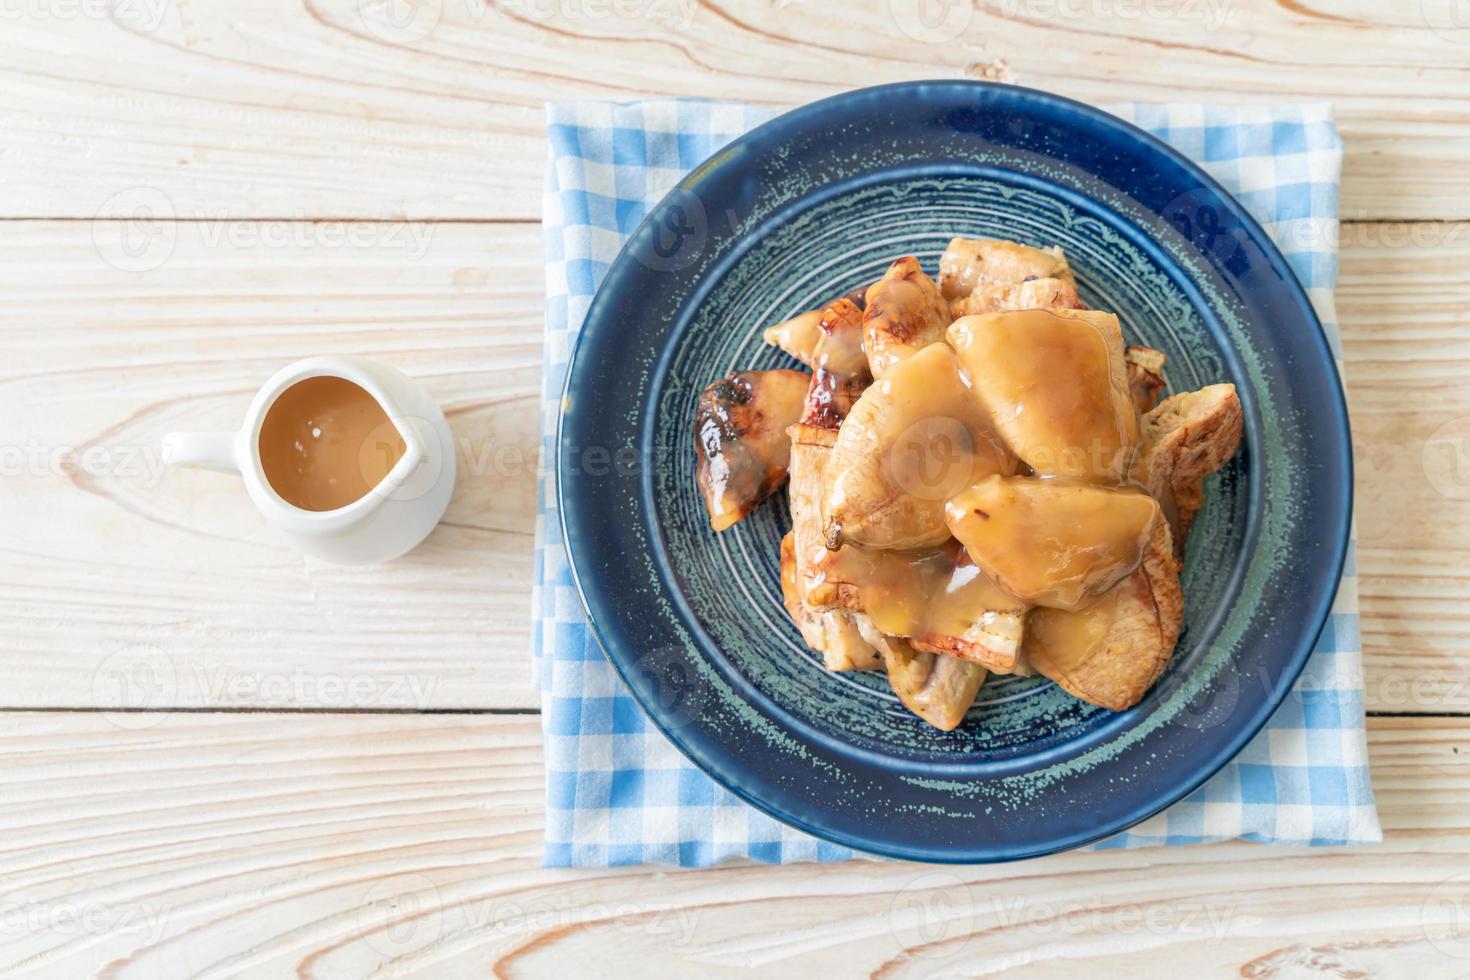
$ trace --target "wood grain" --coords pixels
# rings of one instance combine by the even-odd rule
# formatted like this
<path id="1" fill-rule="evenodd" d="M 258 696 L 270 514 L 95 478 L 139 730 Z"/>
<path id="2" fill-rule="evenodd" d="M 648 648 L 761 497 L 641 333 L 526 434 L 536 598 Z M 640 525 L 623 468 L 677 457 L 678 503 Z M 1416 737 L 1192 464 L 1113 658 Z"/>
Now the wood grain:
<path id="1" fill-rule="evenodd" d="M 400 717 L 149 714 L 147 729 L 115 728 L 103 715 L 37 713 L 0 718 L 0 910 L 0 973 L 144 978 L 250 976 L 723 976 L 756 967 L 769 976 L 1075 976 L 1079 960 L 1095 975 L 1300 977 L 1305 975 L 1459 977 L 1470 963 L 1470 932 L 1456 905 L 1470 897 L 1470 763 L 1470 721 L 1378 719 L 1370 726 L 1374 773 L 1388 838 L 1382 846 L 1310 850 L 1245 844 L 1064 855 L 1007 866 L 947 868 L 869 861 L 753 870 L 739 866 L 676 874 L 652 866 L 598 871 L 540 871 L 540 737 L 534 718 L 493 716 Z"/>
<path id="2" fill-rule="evenodd" d="M 756 969 L 769 976 L 1179 976 L 1461 978 L 1470 972 L 1470 717 L 1370 717 L 1369 738 L 1385 844 L 1348 850 L 1265 849 L 1251 844 L 1055 856 L 1014 866 L 942 869 L 886 862 L 699 870 L 541 870 L 542 750 L 534 715 L 413 714 L 420 710 L 529 708 L 529 599 L 540 377 L 542 101 L 679 94 L 791 105 L 862 85 L 924 77 L 999 76 L 1094 102 L 1333 100 L 1345 142 L 1341 315 L 1357 469 L 1361 605 L 1369 709 L 1405 714 L 1470 712 L 1470 512 L 1469 155 L 1470 30 L 1453 0 L 990 0 L 945 4 L 817 0 L 113 0 L 27 0 L 0 16 L 0 611 L 1 707 L 130 709 L 70 712 L 0 710 L 0 974 L 24 976 L 724 976 Z M 256 386 L 289 359 L 334 351 L 379 356 L 425 381 L 451 417 L 461 477 L 446 522 L 417 553 L 381 569 L 342 570 L 303 559 L 265 528 L 230 476 L 162 470 L 156 447 L 167 430 L 233 427 Z"/>
<path id="3" fill-rule="evenodd" d="M 1097 103 L 1126 100 L 1247 103 L 1313 100 L 1334 102 L 1347 147 L 1342 205 L 1348 219 L 1470 217 L 1469 135 L 1463 93 L 1470 84 L 1470 27 L 1457 26 L 1455 0 L 1304 2 L 1277 0 L 990 0 L 926 6 L 924 0 L 845 4 L 830 0 L 266 0 L 213 4 L 190 0 L 127 0 L 111 3 L 35 0 L 9 8 L 0 37 L 0 149 L 6 161 L 0 217 L 129 216 L 140 188 L 161 196 L 178 217 L 537 218 L 543 162 L 542 103 L 549 99 L 623 99 L 674 94 L 792 105 L 868 84 L 919 78 L 996 75 Z"/>
<path id="4" fill-rule="evenodd" d="M 0 610 L 10 627 L 0 638 L 8 669 L 0 706 L 266 707 L 399 709 L 529 707 L 529 584 L 537 454 L 541 294 L 538 228 L 513 224 L 176 223 L 173 246 L 155 269 L 119 270 L 115 223 L 0 222 L 0 417 L 9 418 L 14 441 L 0 447 L 0 489 L 9 519 L 0 526 Z M 1470 402 L 1470 344 L 1464 340 L 1470 287 L 1459 273 L 1470 260 L 1470 238 L 1459 225 L 1347 225 L 1339 300 L 1357 464 L 1360 587 L 1370 710 L 1424 712 L 1470 710 L 1470 634 L 1462 606 L 1470 584 Z M 422 549 L 384 568 L 343 570 L 304 559 L 263 525 L 234 478 L 214 473 L 162 470 L 156 448 L 167 430 L 229 428 L 239 421 L 254 389 L 282 363 L 317 352 L 356 352 L 382 358 L 423 379 L 446 407 L 456 435 L 461 478 L 447 520 Z"/>
<path id="5" fill-rule="evenodd" d="M 1356 467 L 1356 512 L 1360 535 L 1358 565 L 1368 704 L 1372 710 L 1424 712 L 1470 710 L 1470 625 L 1464 602 L 1470 591 L 1470 389 L 1462 382 L 1470 371 L 1470 284 L 1463 273 L 1470 261 L 1470 227 L 1463 223 L 1404 226 L 1348 226 L 1344 231 L 1339 304 Z"/>
<path id="6" fill-rule="evenodd" d="M 110 225 L 94 235 L 89 223 L 0 222 L 0 415 L 7 419 L 0 479 L 7 518 L 0 526 L 0 613 L 10 625 L 0 640 L 7 667 L 5 705 L 229 706 L 409 709 L 529 705 L 529 585 L 539 430 L 542 283 L 539 229 L 522 225 L 417 225 L 418 245 L 405 225 L 177 223 L 173 247 L 154 269 L 127 272 L 108 264 Z M 158 441 L 170 430 L 238 428 L 253 392 L 282 364 L 317 353 L 360 353 L 394 364 L 424 382 L 445 409 L 455 436 L 460 476 L 445 521 L 416 552 L 382 568 L 342 570 L 301 557 L 265 526 L 233 475 L 162 468 Z"/>

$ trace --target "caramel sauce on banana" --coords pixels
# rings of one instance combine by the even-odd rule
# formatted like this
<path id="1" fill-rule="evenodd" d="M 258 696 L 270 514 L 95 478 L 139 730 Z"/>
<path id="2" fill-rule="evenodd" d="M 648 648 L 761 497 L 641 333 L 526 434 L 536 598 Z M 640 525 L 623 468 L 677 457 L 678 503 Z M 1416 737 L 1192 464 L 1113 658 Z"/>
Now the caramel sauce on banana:
<path id="1" fill-rule="evenodd" d="M 1024 637 L 1026 650 L 1053 675 L 1084 662 L 1101 648 L 1118 613 L 1119 585 L 1140 567 L 1153 530 L 1168 506 L 1126 482 L 1141 440 L 1117 318 L 1097 311 L 1028 309 L 962 317 L 947 327 L 947 342 L 910 346 L 926 337 L 887 309 L 922 309 L 927 298 L 919 284 L 892 275 L 870 289 L 861 354 L 884 365 L 841 423 L 824 464 L 819 537 L 812 537 L 808 588 L 823 587 L 835 606 L 865 613 L 875 630 L 887 636 L 953 640 L 940 646 L 1018 651 Z M 827 341 L 812 347 L 817 374 L 862 376 L 856 352 L 829 329 Z M 1053 261 L 1046 253 L 993 250 L 965 259 L 948 273 L 955 283 L 985 280 L 980 264 Z"/>
<path id="2" fill-rule="evenodd" d="M 1118 484 L 1125 475 L 1139 444 L 1139 427 L 1127 381 L 1120 330 L 1116 317 L 1095 311 L 1027 310 L 962 317 L 950 326 L 947 336 L 971 378 L 975 393 L 1013 452 L 1039 475 L 1065 476 L 1103 484 Z"/>
<path id="3" fill-rule="evenodd" d="M 881 633 L 899 637 L 962 636 L 1007 612 L 1021 614 L 1027 604 L 1006 592 L 966 555 L 959 543 L 952 540 L 938 547 L 903 551 L 846 546 L 823 561 L 822 579 L 849 584 L 858 591 L 860 606 Z"/>
<path id="4" fill-rule="evenodd" d="M 897 636 L 966 636 L 1024 613 L 1034 606 L 1073 611 L 1090 609 L 1139 566 L 1153 523 L 1162 518 L 1159 502 L 1134 487 L 1120 487 L 1140 440 L 1123 360 L 1121 332 L 1114 317 L 1094 312 L 1029 310 L 963 318 L 949 329 L 950 346 L 933 344 L 899 362 L 860 399 L 838 435 L 827 469 L 827 544 L 838 548 L 823 562 L 825 578 L 858 591 L 857 604 L 882 632 Z M 1106 628 L 1106 620 L 1088 616 L 1080 621 Z M 1016 477 L 1019 456 L 1030 474 Z"/>
<path id="5" fill-rule="evenodd" d="M 874 383 L 858 400 L 840 430 L 826 469 L 826 494 L 823 511 L 829 548 L 846 542 L 878 548 L 934 547 L 951 538 L 944 522 L 944 501 L 987 475 L 1015 473 L 1016 458 L 1007 450 L 975 396 L 954 352 L 944 343 L 935 343 L 898 364 L 888 376 Z"/>
<path id="6" fill-rule="evenodd" d="M 911 255 L 894 261 L 883 277 L 868 287 L 865 298 L 863 345 L 874 377 L 882 379 L 900 363 L 931 344 L 942 340 L 950 318 L 948 305 L 935 282 L 924 273 L 917 259 Z"/>
<path id="7" fill-rule="evenodd" d="M 737 372 L 706 387 L 699 397 L 695 411 L 696 482 L 706 503 L 713 531 L 722 531 L 744 518 L 754 506 L 785 482 L 790 453 L 790 441 L 784 430 L 800 416 L 809 382 L 806 372 L 787 370 Z"/>
<path id="8" fill-rule="evenodd" d="M 1087 609 L 1076 612 L 1038 608 L 1027 620 L 1025 646 L 1026 656 L 1033 667 L 1050 677 L 1071 673 L 1101 649 L 1117 616 L 1117 589 L 1110 591 Z"/>
<path id="9" fill-rule="evenodd" d="M 1140 490 L 1107 488 L 1070 480 L 991 477 L 951 498 L 945 509 L 949 527 L 974 561 L 983 566 L 1008 592 L 1036 605 L 1073 611 L 1086 608 L 1139 566 L 1153 523 L 1161 518 L 1160 505 Z"/>

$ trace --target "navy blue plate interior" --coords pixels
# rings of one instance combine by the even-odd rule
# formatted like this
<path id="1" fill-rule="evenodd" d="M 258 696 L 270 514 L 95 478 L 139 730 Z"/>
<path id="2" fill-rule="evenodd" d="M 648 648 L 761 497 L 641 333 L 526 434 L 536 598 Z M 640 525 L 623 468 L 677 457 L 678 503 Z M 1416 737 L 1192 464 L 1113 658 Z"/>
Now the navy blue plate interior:
<path id="1" fill-rule="evenodd" d="M 930 82 L 865 89 L 803 107 L 750 132 L 692 173 L 648 216 L 611 269 L 588 314 L 568 374 L 557 465 L 559 505 L 577 585 L 604 650 L 648 715 L 692 761 L 733 792 L 785 822 L 837 843 L 896 857 L 949 862 L 1005 861 L 1074 847 L 1127 828 L 1189 793 L 1228 761 L 1263 724 L 1299 674 L 1331 605 L 1346 551 L 1352 486 L 1349 432 L 1342 392 L 1320 325 L 1288 265 L 1257 224 L 1198 168 L 1146 133 L 1088 106 L 1029 89 L 970 82 Z M 694 482 L 693 411 L 698 391 L 730 370 L 793 365 L 760 339 L 760 329 L 878 276 L 895 256 L 915 253 L 933 275 L 944 244 L 955 235 L 999 237 L 1065 248 L 1087 305 L 1119 314 L 1128 340 L 1164 350 L 1172 392 L 1230 380 L 1240 391 L 1246 419 L 1242 452 L 1208 484 L 1206 504 L 1187 542 L 1185 628 L 1169 671 L 1138 707 L 1117 714 L 1076 701 L 1043 679 L 991 678 L 961 729 L 938 733 L 900 707 L 881 676 L 827 674 L 782 611 L 776 548 L 790 521 L 783 496 L 720 536 L 710 531 Z"/>

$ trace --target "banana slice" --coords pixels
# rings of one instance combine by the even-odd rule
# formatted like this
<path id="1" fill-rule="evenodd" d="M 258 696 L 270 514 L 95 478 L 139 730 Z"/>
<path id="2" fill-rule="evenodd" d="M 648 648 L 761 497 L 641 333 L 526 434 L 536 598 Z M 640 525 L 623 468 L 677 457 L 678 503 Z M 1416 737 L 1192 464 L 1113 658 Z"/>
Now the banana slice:
<path id="1" fill-rule="evenodd" d="M 939 545 L 951 537 L 944 516 L 945 500 L 988 475 L 1015 473 L 1016 457 L 1008 451 L 963 377 L 956 355 L 940 342 L 904 361 L 886 378 L 871 385 L 856 402 L 838 434 L 825 467 L 826 494 L 822 508 L 827 546 L 835 550 L 845 542 L 876 548 L 907 549 Z"/>
<path id="2" fill-rule="evenodd" d="M 1011 450 L 1038 474 L 1067 476 L 1105 484 L 1121 483 L 1139 445 L 1139 426 L 1129 387 L 1118 320 L 1110 314 L 1083 310 L 1026 310 L 962 317 L 949 327 L 948 338 L 969 375 L 976 395 Z"/>

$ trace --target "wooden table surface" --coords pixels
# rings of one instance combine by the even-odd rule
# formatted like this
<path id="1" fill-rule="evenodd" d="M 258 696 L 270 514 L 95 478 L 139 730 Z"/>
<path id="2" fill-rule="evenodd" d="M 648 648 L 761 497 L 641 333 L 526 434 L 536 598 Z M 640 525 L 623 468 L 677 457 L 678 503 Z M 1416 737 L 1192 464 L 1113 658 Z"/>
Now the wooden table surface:
<path id="1" fill-rule="evenodd" d="M 47 976 L 717 976 L 757 967 L 775 976 L 1078 975 L 1302 977 L 1470 976 L 1470 157 L 1470 16 L 1458 0 L 921 0 L 243 0 L 18 0 L 0 5 L 0 442 L 0 737 L 0 974 Z M 1340 311 L 1356 452 L 1361 602 L 1373 773 L 1387 839 L 1378 847 L 1291 850 L 1249 844 L 1065 855 L 1010 866 L 942 869 L 881 861 L 777 868 L 542 870 L 539 726 L 529 676 L 529 607 L 542 301 L 539 220 L 543 100 L 681 94 L 790 105 L 868 83 L 998 74 L 1089 101 L 1333 101 L 1345 143 Z M 158 440 L 168 430 L 233 427 L 254 390 L 277 366 L 310 353 L 378 356 L 421 379 L 446 408 L 458 442 L 460 480 L 445 522 L 417 552 L 384 568 L 342 570 L 304 559 L 266 529 L 232 477 L 160 467 Z"/>

